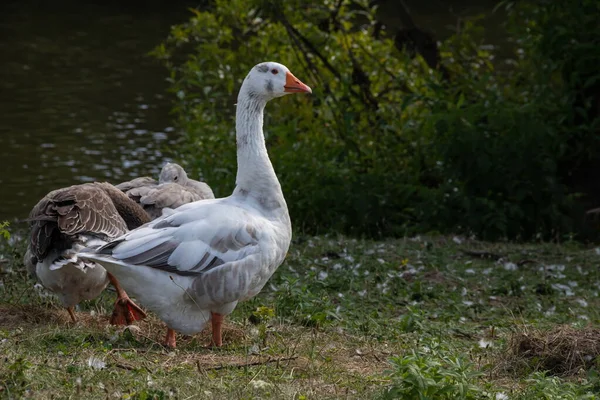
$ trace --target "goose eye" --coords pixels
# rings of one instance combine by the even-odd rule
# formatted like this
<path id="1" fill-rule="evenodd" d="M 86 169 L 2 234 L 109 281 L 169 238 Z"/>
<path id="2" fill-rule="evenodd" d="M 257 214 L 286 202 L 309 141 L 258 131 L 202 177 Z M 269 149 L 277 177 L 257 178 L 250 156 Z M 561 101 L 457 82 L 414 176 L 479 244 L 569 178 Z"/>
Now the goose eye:
<path id="1" fill-rule="evenodd" d="M 276 74 L 279 72 L 278 70 L 274 68 L 274 69 L 271 70 L 271 73 L 275 75 Z"/>
<path id="2" fill-rule="evenodd" d="M 178 178 L 176 175 L 174 178 L 174 181 L 177 181 L 178 179 Z"/>

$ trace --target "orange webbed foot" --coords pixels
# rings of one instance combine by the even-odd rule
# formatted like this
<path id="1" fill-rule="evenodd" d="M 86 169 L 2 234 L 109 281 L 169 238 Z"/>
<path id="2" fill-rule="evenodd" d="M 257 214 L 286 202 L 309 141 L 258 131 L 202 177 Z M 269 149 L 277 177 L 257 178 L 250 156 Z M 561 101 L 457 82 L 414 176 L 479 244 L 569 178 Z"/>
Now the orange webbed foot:
<path id="1" fill-rule="evenodd" d="M 173 349 L 176 348 L 176 334 L 174 330 L 169 328 L 167 328 L 167 333 L 163 344 L 168 347 Z"/>
<path id="2" fill-rule="evenodd" d="M 147 316 L 145 312 L 127 296 L 116 299 L 118 300 L 115 303 L 112 315 L 110 321 L 111 325 L 131 325 L 135 321 L 142 320 Z"/>

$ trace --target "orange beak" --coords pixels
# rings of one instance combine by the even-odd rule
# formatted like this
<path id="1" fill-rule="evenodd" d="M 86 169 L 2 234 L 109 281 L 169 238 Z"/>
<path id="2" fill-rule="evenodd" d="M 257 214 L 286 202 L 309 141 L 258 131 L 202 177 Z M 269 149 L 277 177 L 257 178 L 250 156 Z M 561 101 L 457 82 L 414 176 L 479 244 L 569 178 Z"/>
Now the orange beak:
<path id="1" fill-rule="evenodd" d="M 286 83 L 284 87 L 284 92 L 295 93 L 303 93 L 301 92 L 313 93 L 310 87 L 303 83 L 298 79 L 289 71 L 286 74 Z"/>

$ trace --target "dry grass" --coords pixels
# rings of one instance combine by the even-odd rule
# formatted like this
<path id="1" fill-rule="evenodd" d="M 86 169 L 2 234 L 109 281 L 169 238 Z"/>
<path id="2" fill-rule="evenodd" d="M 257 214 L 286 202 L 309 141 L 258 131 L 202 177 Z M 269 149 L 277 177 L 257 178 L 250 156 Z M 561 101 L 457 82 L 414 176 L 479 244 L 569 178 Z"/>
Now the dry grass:
<path id="1" fill-rule="evenodd" d="M 76 313 L 80 321 L 73 323 L 65 310 L 58 307 L 21 306 L 1 305 L 0 310 L 0 333 L 4 332 L 0 349 L 3 353 L 3 361 L 0 365 L 0 381 L 4 380 L 9 383 L 0 386 L 0 398 L 6 387 L 14 389 L 22 385 L 28 389 L 17 394 L 42 398 L 85 394 L 91 398 L 140 396 L 151 389 L 137 390 L 141 383 L 146 387 L 149 379 L 162 393 L 172 389 L 180 398 L 234 398 L 252 393 L 259 396 L 293 398 L 301 394 L 314 398 L 337 398 L 343 392 L 348 396 L 362 398 L 361 392 L 370 391 L 366 386 L 360 387 L 357 382 L 380 379 L 390 352 L 383 346 L 376 345 L 365 339 L 340 332 L 334 333 L 276 323 L 267 326 L 266 338 L 257 338 L 255 327 L 227 321 L 223 330 L 225 347 L 219 349 L 209 348 L 210 329 L 192 337 L 178 335 L 178 347 L 174 351 L 161 345 L 165 329 L 163 323 L 152 315 L 134 326 L 116 327 L 108 325 L 109 315 L 85 312 Z M 100 369 L 89 366 L 91 359 L 99 359 L 104 365 Z M 20 365 L 22 358 L 27 360 L 26 366 Z M 122 388 L 128 388 L 129 394 L 125 396 Z M 204 390 L 198 393 L 199 382 Z"/>
<path id="2" fill-rule="evenodd" d="M 567 325 L 561 325 L 549 330 L 531 329 L 514 334 L 508 344 L 509 351 L 502 359 L 504 366 L 514 370 L 518 367 L 526 366 L 536 371 L 547 371 L 552 374 L 563 377 L 579 375 L 582 370 L 587 370 L 595 366 L 600 355 L 600 329 L 588 326 L 582 329 L 576 329 Z"/>

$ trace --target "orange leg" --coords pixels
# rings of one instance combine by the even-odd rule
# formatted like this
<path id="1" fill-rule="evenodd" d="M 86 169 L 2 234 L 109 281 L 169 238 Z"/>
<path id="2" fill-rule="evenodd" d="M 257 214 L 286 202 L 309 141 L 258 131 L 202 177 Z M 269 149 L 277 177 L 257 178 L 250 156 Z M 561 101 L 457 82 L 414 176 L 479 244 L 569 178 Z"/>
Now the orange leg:
<path id="1" fill-rule="evenodd" d="M 224 317 L 223 315 L 217 313 L 211 312 L 212 332 L 212 345 L 218 347 L 222 347 L 222 337 L 221 330 L 222 324 Z"/>
<path id="2" fill-rule="evenodd" d="M 111 273 L 107 273 L 108 279 L 115 288 L 117 292 L 117 299 L 114 305 L 114 309 L 110 321 L 111 325 L 129 325 L 135 321 L 140 320 L 146 317 L 146 313 L 130 299 L 124 290 L 123 290 L 118 281 Z"/>
<path id="3" fill-rule="evenodd" d="M 165 337 L 164 345 L 171 348 L 176 348 L 176 334 L 174 330 L 170 328 L 167 328 L 166 339 Z"/>
<path id="4" fill-rule="evenodd" d="M 77 322 L 77 318 L 74 312 L 74 307 L 72 306 L 70 307 L 68 307 L 67 310 L 73 322 Z"/>

